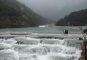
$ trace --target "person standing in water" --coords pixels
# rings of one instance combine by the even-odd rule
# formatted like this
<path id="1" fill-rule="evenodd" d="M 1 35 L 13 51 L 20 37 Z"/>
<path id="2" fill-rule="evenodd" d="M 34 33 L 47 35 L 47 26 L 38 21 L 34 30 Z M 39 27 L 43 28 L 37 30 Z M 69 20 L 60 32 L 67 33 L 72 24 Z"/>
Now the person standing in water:
<path id="1" fill-rule="evenodd" d="M 63 33 L 66 34 L 68 34 L 68 30 L 66 29 L 64 29 Z"/>

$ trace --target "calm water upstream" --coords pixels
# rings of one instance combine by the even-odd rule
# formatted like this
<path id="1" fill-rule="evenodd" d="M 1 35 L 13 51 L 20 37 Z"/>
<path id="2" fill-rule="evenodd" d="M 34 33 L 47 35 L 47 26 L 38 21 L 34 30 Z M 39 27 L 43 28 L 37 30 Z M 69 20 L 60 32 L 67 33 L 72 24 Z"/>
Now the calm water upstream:
<path id="1" fill-rule="evenodd" d="M 0 29 L 0 32 L 30 32 L 43 33 L 63 33 L 64 28 L 60 27 L 30 27 L 28 28 L 12 28 Z M 72 29 L 68 28 L 69 33 L 80 33 L 82 31 L 78 29 L 76 29 L 72 28 L 74 29 Z"/>

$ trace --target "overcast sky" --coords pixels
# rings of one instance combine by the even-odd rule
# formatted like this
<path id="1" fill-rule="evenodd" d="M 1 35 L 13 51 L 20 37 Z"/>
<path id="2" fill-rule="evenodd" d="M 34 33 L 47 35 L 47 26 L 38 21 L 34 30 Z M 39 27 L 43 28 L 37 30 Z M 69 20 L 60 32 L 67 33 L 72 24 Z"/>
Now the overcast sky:
<path id="1" fill-rule="evenodd" d="M 86 9 L 87 7 L 87 0 L 17 0 L 19 1 L 27 6 L 37 13 L 45 17 L 49 18 L 53 20 L 57 20 L 72 12 L 77 11 L 82 9 Z"/>

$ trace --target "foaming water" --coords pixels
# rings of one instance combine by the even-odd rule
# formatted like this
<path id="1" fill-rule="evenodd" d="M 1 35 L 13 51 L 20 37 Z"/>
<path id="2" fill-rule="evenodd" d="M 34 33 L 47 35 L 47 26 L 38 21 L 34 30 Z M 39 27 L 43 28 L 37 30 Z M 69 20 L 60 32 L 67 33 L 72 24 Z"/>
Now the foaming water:
<path id="1" fill-rule="evenodd" d="M 69 41 L 62 39 L 38 39 L 27 37 L 19 37 L 15 38 L 9 39 L 5 41 L 4 39 L 0 44 L 2 44 L 2 46 L 0 46 L 0 50 L 1 48 L 0 53 L 0 60 L 6 60 L 4 59 L 9 60 L 78 60 L 80 56 L 81 51 L 81 47 L 82 45 L 83 44 L 79 43 L 78 44 L 72 41 L 73 40 Z M 11 45 L 11 47 L 8 46 Z M 5 46 L 6 44 L 6 48 Z"/>

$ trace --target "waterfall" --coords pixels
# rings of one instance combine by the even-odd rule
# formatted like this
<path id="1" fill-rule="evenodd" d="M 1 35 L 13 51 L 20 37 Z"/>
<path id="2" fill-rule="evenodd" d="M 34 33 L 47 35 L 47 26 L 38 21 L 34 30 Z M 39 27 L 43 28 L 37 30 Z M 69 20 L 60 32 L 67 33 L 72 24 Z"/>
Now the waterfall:
<path id="1" fill-rule="evenodd" d="M 68 39 L 68 41 L 64 39 L 39 39 L 27 37 L 15 37 L 17 38 L 13 38 L 5 40 L 4 39 L 1 43 L 0 41 L 0 50 L 1 48 L 0 53 L 0 60 L 78 60 L 78 59 L 80 56 L 81 51 L 81 47 L 82 45 L 80 41 L 80 43 L 76 43 L 78 42 L 77 40 L 75 44 L 75 42 L 71 40 L 70 42 Z"/>

